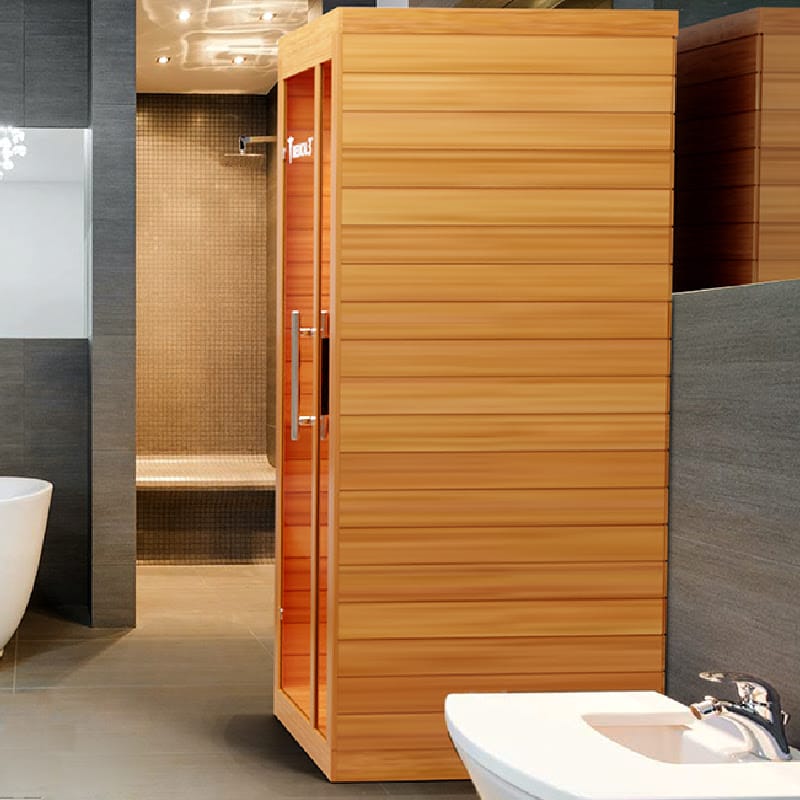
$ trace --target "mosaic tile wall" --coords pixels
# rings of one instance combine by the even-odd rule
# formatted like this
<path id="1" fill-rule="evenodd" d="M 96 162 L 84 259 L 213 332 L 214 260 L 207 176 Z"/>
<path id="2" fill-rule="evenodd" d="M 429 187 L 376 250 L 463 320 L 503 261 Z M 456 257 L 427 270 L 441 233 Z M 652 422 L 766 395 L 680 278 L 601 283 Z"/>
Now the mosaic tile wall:
<path id="1" fill-rule="evenodd" d="M 139 95 L 137 107 L 137 305 L 137 454 L 142 455 L 173 454 L 266 453 L 268 416 L 267 385 L 268 314 L 267 271 L 267 213 L 267 158 L 228 158 L 225 153 L 236 152 L 238 136 L 267 134 L 267 102 L 262 95 Z M 271 144 L 252 147 L 262 153 Z"/>
<path id="2" fill-rule="evenodd" d="M 275 250 L 274 145 L 251 145 L 250 151 L 264 153 L 264 158 L 235 158 L 239 136 L 273 134 L 275 126 L 273 97 L 232 95 L 157 95 L 137 97 L 137 455 L 274 454 Z M 137 558 L 144 563 L 250 563 L 270 560 L 274 553 L 274 491 L 138 491 Z"/>

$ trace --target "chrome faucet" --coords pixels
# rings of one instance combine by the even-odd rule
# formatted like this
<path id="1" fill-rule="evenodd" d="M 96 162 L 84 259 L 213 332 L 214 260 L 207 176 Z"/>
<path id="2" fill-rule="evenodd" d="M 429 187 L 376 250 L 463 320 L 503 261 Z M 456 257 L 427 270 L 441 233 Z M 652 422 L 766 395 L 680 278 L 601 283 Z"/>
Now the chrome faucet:
<path id="1" fill-rule="evenodd" d="M 792 758 L 786 736 L 785 726 L 789 720 L 789 714 L 782 710 L 779 693 L 768 683 L 751 675 L 723 672 L 700 672 L 699 677 L 712 682 L 734 685 L 739 696 L 739 703 L 720 699 L 707 695 L 703 701 L 688 706 L 698 720 L 710 714 L 722 715 L 733 723 L 747 736 L 755 755 L 769 760 L 784 761 Z"/>

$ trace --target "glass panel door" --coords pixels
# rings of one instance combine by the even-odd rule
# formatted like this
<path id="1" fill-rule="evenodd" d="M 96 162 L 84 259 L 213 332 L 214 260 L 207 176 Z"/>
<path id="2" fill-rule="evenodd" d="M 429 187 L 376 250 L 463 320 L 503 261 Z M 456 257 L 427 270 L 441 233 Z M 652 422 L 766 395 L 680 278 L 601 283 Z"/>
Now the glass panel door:
<path id="1" fill-rule="evenodd" d="M 312 68 L 285 81 L 285 145 L 283 198 L 284 208 L 283 300 L 282 461 L 282 575 L 281 666 L 280 675 L 281 687 L 307 717 L 312 718 L 312 672 L 316 653 L 312 653 L 312 571 L 316 570 L 312 533 L 316 531 L 317 480 L 315 462 L 318 450 L 316 417 L 314 352 L 316 339 L 311 332 L 315 327 L 315 176 L 313 143 L 315 122 L 315 74 Z"/>

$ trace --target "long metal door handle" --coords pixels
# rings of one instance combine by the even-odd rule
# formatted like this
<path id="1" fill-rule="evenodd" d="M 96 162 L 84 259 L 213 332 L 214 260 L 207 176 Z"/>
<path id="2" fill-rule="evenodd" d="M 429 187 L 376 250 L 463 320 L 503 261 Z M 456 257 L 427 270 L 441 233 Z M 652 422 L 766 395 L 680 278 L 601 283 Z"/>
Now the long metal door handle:
<path id="1" fill-rule="evenodd" d="M 299 396 L 300 392 L 299 377 L 299 347 L 300 325 L 300 310 L 293 310 L 291 313 L 291 415 L 290 419 L 291 429 L 291 441 L 297 441 L 299 437 Z"/>

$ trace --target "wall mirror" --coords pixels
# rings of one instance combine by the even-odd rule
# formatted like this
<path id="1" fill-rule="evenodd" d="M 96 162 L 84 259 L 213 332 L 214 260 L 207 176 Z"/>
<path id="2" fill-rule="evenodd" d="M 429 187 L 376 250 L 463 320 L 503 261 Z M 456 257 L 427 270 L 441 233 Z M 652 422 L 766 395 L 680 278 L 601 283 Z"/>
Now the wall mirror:
<path id="1" fill-rule="evenodd" d="M 90 214 L 90 181 L 91 131 L 82 129 L 15 128 L 0 121 L 0 338 L 86 338 L 89 334 Z"/>

